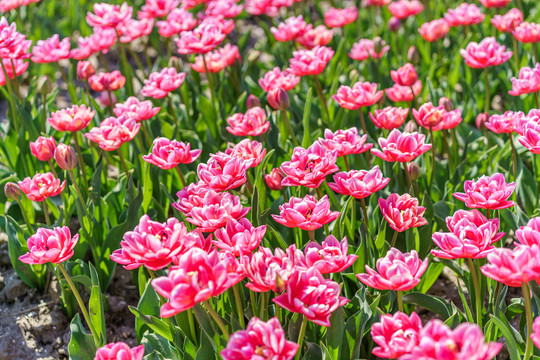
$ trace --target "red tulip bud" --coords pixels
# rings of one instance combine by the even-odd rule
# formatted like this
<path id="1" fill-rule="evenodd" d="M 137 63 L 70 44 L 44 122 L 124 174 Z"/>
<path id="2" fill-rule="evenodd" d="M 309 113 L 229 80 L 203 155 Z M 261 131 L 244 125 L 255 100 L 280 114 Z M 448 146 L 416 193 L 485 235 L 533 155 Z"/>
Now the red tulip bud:
<path id="1" fill-rule="evenodd" d="M 6 198 L 10 200 L 15 201 L 19 199 L 21 195 L 21 191 L 18 185 L 12 182 L 9 182 L 5 184 L 4 191 Z"/>
<path id="2" fill-rule="evenodd" d="M 271 107 L 275 109 L 276 110 L 286 110 L 290 105 L 290 103 L 289 98 L 287 93 L 284 89 L 280 88 L 279 88 L 271 90 L 272 91 L 268 92 L 267 99 Z"/>
<path id="3" fill-rule="evenodd" d="M 247 99 L 246 104 L 247 108 L 250 109 L 254 107 L 260 107 L 261 105 L 260 101 L 259 100 L 255 95 L 251 94 L 250 94 Z"/>
<path id="4" fill-rule="evenodd" d="M 77 163 L 77 158 L 76 154 L 74 150 L 71 146 L 64 144 L 59 144 L 56 149 L 54 153 L 54 157 L 59 167 L 64 170 L 70 170 L 76 167 Z"/>

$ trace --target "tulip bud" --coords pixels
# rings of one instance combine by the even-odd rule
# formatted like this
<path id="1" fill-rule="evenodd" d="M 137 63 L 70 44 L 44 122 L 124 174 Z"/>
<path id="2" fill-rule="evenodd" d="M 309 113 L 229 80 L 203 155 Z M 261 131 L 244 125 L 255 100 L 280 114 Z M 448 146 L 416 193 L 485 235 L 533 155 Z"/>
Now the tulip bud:
<path id="1" fill-rule="evenodd" d="M 59 167 L 64 170 L 70 170 L 76 167 L 77 163 L 77 158 L 76 154 L 74 150 L 71 146 L 64 144 L 59 144 L 56 149 L 54 153 L 54 157 Z"/>
<path id="2" fill-rule="evenodd" d="M 411 180 L 415 181 L 415 180 L 419 179 L 422 174 L 422 171 L 420 167 L 417 163 L 413 162 L 409 164 L 408 169 L 408 170 Z"/>
<path id="3" fill-rule="evenodd" d="M 89 77 L 95 74 L 95 69 L 91 62 L 87 61 L 79 61 L 77 64 L 77 75 L 79 79 L 83 81 L 87 81 Z"/>
<path id="4" fill-rule="evenodd" d="M 52 90 L 52 84 L 48 76 L 43 76 L 39 78 L 38 83 L 38 92 L 43 95 L 45 95 L 49 94 Z"/>
<path id="5" fill-rule="evenodd" d="M 417 131 L 418 127 L 416 122 L 411 120 L 412 121 L 409 121 L 405 124 L 404 131 L 408 133 L 412 133 Z"/>
<path id="6" fill-rule="evenodd" d="M 373 40 L 373 49 L 375 53 L 380 53 L 383 49 L 385 45 L 385 44 L 384 40 L 380 37 L 375 37 Z"/>
<path id="7" fill-rule="evenodd" d="M 290 103 L 288 95 L 286 91 L 282 88 L 278 88 L 272 90 L 268 92 L 267 97 L 268 103 L 269 101 L 270 106 L 276 110 L 285 110 L 289 107 Z"/>
<path id="8" fill-rule="evenodd" d="M 413 64 L 418 64 L 420 61 L 420 56 L 418 51 L 416 47 L 415 46 L 411 46 L 408 50 L 407 55 L 407 61 Z"/>
<path id="9" fill-rule="evenodd" d="M 5 184 L 4 191 L 6 198 L 10 200 L 15 201 L 19 199 L 21 195 L 21 191 L 18 185 L 12 182 L 9 182 Z"/>
<path id="10" fill-rule="evenodd" d="M 439 106 L 443 106 L 445 110 L 445 111 L 449 112 L 454 110 L 454 107 L 452 102 L 449 98 L 443 97 L 442 96 L 439 100 Z"/>
<path id="11" fill-rule="evenodd" d="M 182 64 L 179 58 L 175 56 L 171 56 L 168 62 L 169 67 L 173 67 L 174 68 L 178 71 L 181 71 L 182 65 Z"/>
<path id="12" fill-rule="evenodd" d="M 36 142 L 30 142 L 30 146 L 31 152 L 38 160 L 43 161 L 47 161 L 51 160 L 54 156 L 54 152 L 56 147 L 56 141 L 52 136 L 49 138 L 41 136 L 36 139 Z"/>
<path id="13" fill-rule="evenodd" d="M 284 172 L 279 168 L 274 168 L 270 173 L 265 175 L 265 179 L 268 186 L 271 190 L 280 190 L 284 188 L 281 184 L 281 183 L 285 176 Z"/>
<path id="14" fill-rule="evenodd" d="M 253 50 L 249 52 L 247 58 L 249 63 L 256 63 L 261 55 L 261 52 L 257 50 Z"/>
<path id="15" fill-rule="evenodd" d="M 401 26 L 401 23 L 399 19 L 395 17 L 392 17 L 388 22 L 388 26 L 390 31 L 394 32 L 398 31 Z"/>
<path id="16" fill-rule="evenodd" d="M 250 109 L 254 107 L 260 107 L 261 105 L 260 101 L 259 100 L 255 95 L 251 94 L 250 94 L 247 99 L 246 104 L 247 108 Z"/>
<path id="17" fill-rule="evenodd" d="M 478 129 L 482 130 L 486 130 L 487 128 L 485 125 L 485 124 L 489 119 L 489 114 L 487 113 L 481 113 L 477 116 L 476 121 L 476 125 Z"/>

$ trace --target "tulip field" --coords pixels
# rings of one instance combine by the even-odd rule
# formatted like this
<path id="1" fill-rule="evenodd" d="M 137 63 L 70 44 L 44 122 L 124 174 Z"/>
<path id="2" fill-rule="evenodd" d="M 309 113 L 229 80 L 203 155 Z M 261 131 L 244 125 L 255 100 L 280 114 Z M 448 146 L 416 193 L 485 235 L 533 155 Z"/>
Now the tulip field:
<path id="1" fill-rule="evenodd" d="M 264 360 L 335 360 L 358 359 L 443 360 L 540 359 L 540 1 L 530 0 L 137 0 L 130 1 L 0 0 L 0 185 L 0 240 L 0 257 L 8 255 L 8 270 L 36 300 L 59 309 L 53 317 L 65 317 L 57 342 L 65 341 L 65 351 L 46 354 L 46 359 L 99 360 Z M 0 310 L 4 316 L 19 316 L 16 296 L 9 297 L 0 280 Z M 124 310 L 121 327 L 133 335 L 118 338 L 111 313 Z M 0 359 L 23 359 L 13 349 L 0 340 Z M 119 301 L 118 290 L 133 300 Z M 9 335 L 0 322 L 0 338 Z"/>

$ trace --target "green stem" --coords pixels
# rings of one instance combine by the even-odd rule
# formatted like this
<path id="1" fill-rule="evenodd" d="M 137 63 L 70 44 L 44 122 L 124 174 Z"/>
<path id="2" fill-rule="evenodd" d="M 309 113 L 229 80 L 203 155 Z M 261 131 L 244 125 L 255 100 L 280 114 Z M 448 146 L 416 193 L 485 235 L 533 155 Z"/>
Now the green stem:
<path id="1" fill-rule="evenodd" d="M 176 166 L 175 169 L 177 170 L 177 174 L 178 173 L 182 183 L 182 186 L 185 187 L 187 183 L 181 170 L 179 166 Z"/>
<path id="2" fill-rule="evenodd" d="M 51 225 L 51 224 L 48 212 L 48 207 L 47 202 L 46 204 L 47 199 L 45 199 L 42 201 L 42 205 L 45 218 L 47 227 L 50 227 Z"/>
<path id="3" fill-rule="evenodd" d="M 27 215 L 23 207 L 21 202 L 19 198 L 18 202 L 20 209 L 21 212 L 24 220 L 28 229 L 29 233 L 33 233 L 33 227 L 32 227 Z"/>
<path id="4" fill-rule="evenodd" d="M 205 54 L 202 54 L 203 62 L 208 83 L 211 95 L 211 98 L 213 107 L 216 118 L 218 120 L 220 119 L 219 108 L 216 99 L 215 91 L 213 82 L 212 75 L 208 70 Z"/>
<path id="5" fill-rule="evenodd" d="M 488 67 L 484 68 L 485 92 L 485 97 L 484 112 L 487 114 L 490 106 L 490 89 L 488 77 L 488 72 L 487 68 Z"/>
<path id="6" fill-rule="evenodd" d="M 289 137 L 291 138 L 294 145 L 295 146 L 299 146 L 299 144 L 290 122 L 289 118 L 287 114 L 286 110 L 280 110 L 280 113 L 283 121 L 287 127 L 288 130 L 290 135 Z"/>
<path id="7" fill-rule="evenodd" d="M 83 185 L 85 189 L 89 189 L 89 185 L 87 180 L 86 177 L 85 164 L 82 156 L 82 152 L 80 146 L 78 138 L 78 134 L 79 133 L 76 132 L 72 133 L 76 151 L 78 159 L 79 165 L 79 172 L 81 175 Z"/>
<path id="8" fill-rule="evenodd" d="M 109 101 L 109 106 L 110 114 L 111 116 L 115 116 L 114 111 L 113 99 L 112 94 L 110 90 L 107 90 L 107 93 Z"/>
<path id="9" fill-rule="evenodd" d="M 170 110 L 173 117 L 178 128 L 180 128 L 181 124 L 180 123 L 180 119 L 174 109 L 173 103 L 171 97 L 170 93 L 167 97 Z"/>
<path id="10" fill-rule="evenodd" d="M 403 167 L 409 191 L 414 197 L 414 188 L 413 188 L 411 179 L 410 174 L 408 168 L 408 164 L 407 162 L 403 162 Z"/>
<path id="11" fill-rule="evenodd" d="M 397 290 L 396 293 L 397 298 L 398 308 L 400 312 L 404 312 L 404 309 L 402 297 L 402 291 Z"/>
<path id="12" fill-rule="evenodd" d="M 367 213 L 367 208 L 364 197 L 361 199 L 360 200 L 361 206 L 362 208 L 364 225 L 365 225 L 368 236 L 371 238 L 370 233 L 368 220 Z"/>
<path id="13" fill-rule="evenodd" d="M 517 178 L 517 154 L 514 143 L 512 133 L 509 133 L 510 142 L 512 151 L 513 170 L 514 180 L 518 179 Z"/>
<path id="14" fill-rule="evenodd" d="M 72 84 L 69 80 L 64 68 L 57 62 L 56 63 L 58 68 L 65 83 L 69 93 L 72 103 L 76 103 L 77 101 L 77 95 L 75 90 Z"/>
<path id="15" fill-rule="evenodd" d="M 435 169 L 436 147 L 434 141 L 434 135 L 432 127 L 429 128 L 429 129 L 432 146 L 432 151 L 431 166 L 430 183 L 429 187 L 431 192 L 431 188 L 433 185 L 435 170 Z"/>
<path id="16" fill-rule="evenodd" d="M 121 165 L 126 175 L 128 174 L 128 168 L 126 164 L 125 160 L 122 153 L 120 149 L 117 149 L 117 153 L 118 153 Z"/>
<path id="17" fill-rule="evenodd" d="M 226 341 L 228 341 L 230 336 L 228 331 L 226 327 L 217 313 L 213 310 L 212 306 L 209 302 L 208 300 L 202 303 L 204 308 L 205 308 L 216 323 L 220 329 L 224 336 Z"/>
<path id="18" fill-rule="evenodd" d="M 393 239 L 392 237 L 391 246 L 392 249 L 395 245 L 396 239 L 397 241 L 397 237 L 399 233 L 399 232 L 394 230 Z"/>
<path id="19" fill-rule="evenodd" d="M 533 333 L 533 316 L 530 290 L 528 284 L 524 282 L 522 285 L 522 290 L 524 299 L 525 311 L 527 323 L 526 346 L 524 358 L 523 360 L 528 360 L 531 358 L 532 350 L 533 350 L 531 334 Z"/>
<path id="20" fill-rule="evenodd" d="M 86 209 L 86 201 L 81 191 L 81 190 L 76 181 L 74 173 L 72 169 L 69 169 L 67 170 L 72 182 L 75 189 L 79 198 L 79 200 L 85 212 L 85 216 L 87 214 Z"/>
<path id="21" fill-rule="evenodd" d="M 234 293 L 237 310 L 240 324 L 242 328 L 245 328 L 245 323 L 243 311 L 243 307 L 242 300 L 240 296 L 239 289 L 238 290 L 239 285 L 238 284 L 234 286 L 233 287 L 233 293 Z"/>
<path id="22" fill-rule="evenodd" d="M 325 118 L 327 126 L 329 126 L 330 116 L 326 99 L 323 92 L 322 86 L 317 76 L 318 75 L 314 75 L 314 80 L 318 94 L 323 105 L 325 112 Z"/>
<path id="23" fill-rule="evenodd" d="M 475 268 L 473 262 L 471 258 L 467 258 L 469 268 L 473 282 L 474 289 L 475 293 L 476 305 L 476 321 L 479 326 L 482 327 L 482 303 L 480 287 L 479 282 Z"/>
<path id="24" fill-rule="evenodd" d="M 537 109 L 540 108 L 540 103 L 539 96 L 538 92 L 535 92 L 534 95 L 536 107 Z"/>
<path id="25" fill-rule="evenodd" d="M 95 345 L 99 344 L 100 337 L 95 330 L 88 313 L 85 305 L 76 287 L 72 281 L 62 263 L 58 263 L 57 265 L 67 282 L 77 301 L 84 318 L 91 332 L 94 339 Z"/>
<path id="26" fill-rule="evenodd" d="M 303 320 L 301 326 L 297 343 L 299 345 L 297 353 L 295 357 L 295 360 L 299 360 L 301 356 L 302 347 L 305 334 L 307 326 L 307 322 L 308 320 L 306 316 L 304 314 L 303 316 Z"/>
<path id="27" fill-rule="evenodd" d="M 361 126 L 362 127 L 362 131 L 369 136 L 367 129 L 362 107 L 359 110 Z M 371 152 L 369 151 L 366 152 L 367 160 L 370 167 L 372 165 L 372 161 Z"/>
<path id="28" fill-rule="evenodd" d="M 98 52 L 98 56 L 103 67 L 105 68 L 106 72 L 110 72 L 110 69 L 104 56 L 101 52 Z"/>
<path id="29" fill-rule="evenodd" d="M 198 342 L 197 338 L 197 334 L 195 329 L 195 325 L 193 311 L 191 308 L 187 310 L 188 320 L 191 336 Z"/>

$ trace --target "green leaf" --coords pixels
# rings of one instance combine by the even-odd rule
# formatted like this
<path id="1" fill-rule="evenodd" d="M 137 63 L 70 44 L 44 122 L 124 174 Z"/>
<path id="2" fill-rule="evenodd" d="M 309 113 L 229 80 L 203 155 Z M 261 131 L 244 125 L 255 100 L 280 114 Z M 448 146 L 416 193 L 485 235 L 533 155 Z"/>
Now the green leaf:
<path id="1" fill-rule="evenodd" d="M 89 263 L 91 278 L 91 282 L 92 288 L 89 301 L 89 314 L 93 325 L 96 330 L 100 332 L 100 347 L 107 343 L 106 334 L 106 326 L 104 313 L 103 300 L 99 279 L 97 272 L 93 265 Z"/>
<path id="2" fill-rule="evenodd" d="M 310 135 L 309 124 L 311 109 L 312 97 L 313 97 L 312 93 L 312 89 L 310 88 L 307 94 L 307 95 L 304 108 L 303 119 L 303 125 L 304 131 L 302 143 L 302 147 L 306 148 L 310 146 L 312 143 Z"/>
<path id="3" fill-rule="evenodd" d="M 448 319 L 453 313 L 452 309 L 452 305 L 446 300 L 438 297 L 426 294 L 417 292 L 414 292 L 403 295 L 403 301 L 407 303 L 412 304 L 423 307 L 427 309 L 436 313 L 444 320 Z"/>
<path id="4" fill-rule="evenodd" d="M 520 360 L 521 358 L 516 339 L 513 334 L 506 320 L 504 322 L 497 317 L 491 314 L 490 317 L 493 321 L 497 327 L 502 333 L 505 339 L 509 354 L 511 360 Z"/>
<path id="5" fill-rule="evenodd" d="M 85 331 L 80 318 L 79 314 L 77 313 L 72 320 L 70 324 L 71 337 L 70 341 L 68 345 L 68 349 L 70 360 L 93 360 L 95 353 L 97 349 L 93 339 L 92 335 Z"/>
<path id="6" fill-rule="evenodd" d="M 342 307 L 341 307 L 332 313 L 330 320 L 331 326 L 327 329 L 326 336 L 326 343 L 331 356 L 330 355 L 330 359 L 340 359 L 340 350 L 343 339 L 343 336 L 345 328 L 345 312 Z"/>
<path id="7" fill-rule="evenodd" d="M 169 326 L 165 321 L 158 318 L 154 316 L 148 315 L 143 314 L 140 310 L 132 306 L 129 306 L 130 311 L 139 319 L 151 329 L 157 333 L 170 341 L 173 341 L 174 337 Z"/>

